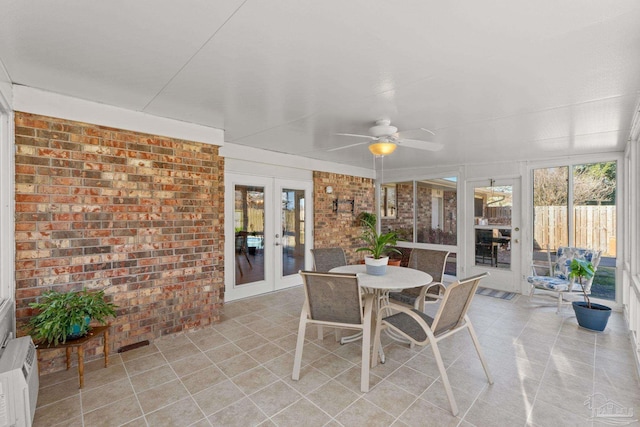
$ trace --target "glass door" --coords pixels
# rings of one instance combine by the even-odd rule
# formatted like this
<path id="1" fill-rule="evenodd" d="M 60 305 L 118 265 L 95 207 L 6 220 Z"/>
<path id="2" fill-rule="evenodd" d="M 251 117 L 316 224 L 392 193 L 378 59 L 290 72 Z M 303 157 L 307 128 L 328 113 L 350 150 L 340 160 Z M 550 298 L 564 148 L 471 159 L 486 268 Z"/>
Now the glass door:
<path id="1" fill-rule="evenodd" d="M 514 292 L 519 290 L 520 276 L 520 211 L 519 180 L 512 179 L 490 180 L 467 183 L 467 193 L 471 199 L 468 204 L 470 208 L 467 217 L 474 223 L 467 229 L 471 231 L 467 236 L 468 241 L 466 257 L 467 271 L 463 276 L 470 276 L 487 271 L 491 271 L 491 276 L 485 280 L 483 286 L 504 291 Z"/>
<path id="2" fill-rule="evenodd" d="M 312 266 L 306 266 L 306 260 L 311 258 L 308 255 L 312 246 L 310 239 L 312 235 L 312 222 L 310 214 L 312 210 L 312 183 L 277 179 L 275 187 L 277 188 L 276 193 L 279 197 L 279 205 L 280 211 L 277 215 L 279 221 L 276 227 L 275 244 L 276 248 L 275 255 L 275 267 L 278 276 L 275 281 L 276 289 L 281 289 L 302 283 L 298 272 Z"/>
<path id="3" fill-rule="evenodd" d="M 225 302 L 265 293 L 301 284 L 298 271 L 307 268 L 308 255 L 311 244 L 309 237 L 312 233 L 311 208 L 312 183 L 301 182 L 243 175 L 226 174 L 225 205 L 225 284 Z"/>

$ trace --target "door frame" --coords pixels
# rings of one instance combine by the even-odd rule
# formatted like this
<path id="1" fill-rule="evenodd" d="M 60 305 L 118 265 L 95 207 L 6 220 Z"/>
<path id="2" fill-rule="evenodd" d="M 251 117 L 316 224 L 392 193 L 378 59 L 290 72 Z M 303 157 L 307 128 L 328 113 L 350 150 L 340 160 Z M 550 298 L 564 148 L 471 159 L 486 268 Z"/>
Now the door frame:
<path id="1" fill-rule="evenodd" d="M 305 269 L 311 269 L 312 261 L 310 250 L 313 246 L 313 185 L 312 181 L 284 179 L 266 176 L 226 172 L 225 177 L 225 237 L 225 255 L 224 259 L 225 273 L 225 302 L 255 296 L 302 284 L 299 274 L 294 274 L 287 276 L 282 276 L 282 252 L 275 249 L 280 248 L 280 239 L 275 239 L 276 230 L 281 229 L 281 213 L 280 202 L 282 188 L 300 189 L 305 191 Z M 239 285 L 235 285 L 235 278 L 238 273 L 235 261 L 235 230 L 234 225 L 235 185 L 248 185 L 264 187 L 264 212 L 265 218 L 263 242 L 264 270 L 264 280 Z"/>
<path id="2" fill-rule="evenodd" d="M 490 272 L 490 276 L 483 282 L 483 286 L 507 292 L 521 292 L 521 283 L 522 267 L 521 261 L 522 255 L 522 199 L 521 195 L 522 189 L 522 178 L 518 177 L 501 177 L 493 180 L 493 186 L 511 185 L 513 189 L 511 223 L 510 227 L 506 226 L 494 227 L 495 228 L 511 228 L 511 261 L 509 269 L 504 269 L 481 265 L 476 265 L 475 246 L 475 236 L 476 226 L 474 222 L 474 203 L 475 187 L 482 186 L 489 186 L 489 178 L 483 179 L 470 179 L 465 182 L 466 211 L 465 217 L 465 242 L 466 240 L 464 275 L 469 276 L 486 272 Z"/>

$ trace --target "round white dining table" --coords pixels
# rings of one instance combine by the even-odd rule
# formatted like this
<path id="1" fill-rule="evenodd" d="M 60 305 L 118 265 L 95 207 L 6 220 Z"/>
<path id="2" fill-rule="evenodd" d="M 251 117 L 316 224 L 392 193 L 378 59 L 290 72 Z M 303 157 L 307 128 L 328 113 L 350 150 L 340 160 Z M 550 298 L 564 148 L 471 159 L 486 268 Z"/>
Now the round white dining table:
<path id="1" fill-rule="evenodd" d="M 430 284 L 433 280 L 432 276 L 425 272 L 407 267 L 387 266 L 386 274 L 380 276 L 372 275 L 366 273 L 366 266 L 362 264 L 350 265 L 337 267 L 330 270 L 330 272 L 345 273 L 357 273 L 360 285 L 368 289 L 388 294 L 389 291 L 400 291 L 404 289 L 417 287 Z"/>
<path id="2" fill-rule="evenodd" d="M 380 314 L 381 310 L 384 306 L 389 304 L 389 292 L 395 291 L 427 285 L 433 281 L 433 277 L 429 274 L 425 272 L 411 268 L 394 266 L 387 266 L 387 272 L 383 275 L 371 275 L 366 273 L 366 266 L 362 264 L 335 267 L 329 272 L 357 274 L 360 286 L 366 291 L 373 293 L 376 297 L 375 311 Z M 353 341 L 361 337 L 361 332 L 350 337 L 346 337 L 341 340 L 343 344 L 347 342 Z M 404 339 L 388 333 L 391 338 L 401 342 L 406 343 Z M 385 358 L 382 346 L 379 348 L 380 358 L 384 364 Z"/>

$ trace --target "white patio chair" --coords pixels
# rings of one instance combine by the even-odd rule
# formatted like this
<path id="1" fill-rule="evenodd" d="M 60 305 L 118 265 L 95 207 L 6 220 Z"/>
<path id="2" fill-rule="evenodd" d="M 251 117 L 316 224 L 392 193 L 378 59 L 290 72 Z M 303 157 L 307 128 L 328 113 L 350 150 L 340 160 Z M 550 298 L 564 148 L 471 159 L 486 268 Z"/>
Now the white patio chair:
<path id="1" fill-rule="evenodd" d="M 392 303 L 380 310 L 377 317 L 373 351 L 372 356 L 372 368 L 377 365 L 381 343 L 380 334 L 383 329 L 389 329 L 393 331 L 416 345 L 425 346 L 430 344 L 433 352 L 451 408 L 452 413 L 455 417 L 458 413 L 458 409 L 441 355 L 438 346 L 438 342 L 466 328 L 469 332 L 489 383 L 494 384 L 486 362 L 481 350 L 480 345 L 470 320 L 466 315 L 480 280 L 489 274 L 485 273 L 454 282 L 446 288 L 439 308 L 434 318 L 416 309 Z M 396 313 L 385 317 L 388 313 Z"/>
<path id="2" fill-rule="evenodd" d="M 549 275 L 540 275 L 536 274 L 536 267 L 532 264 L 532 275 L 526 279 L 531 285 L 530 296 L 530 301 L 536 292 L 557 297 L 557 313 L 560 313 L 563 304 L 572 302 L 563 299 L 570 295 L 581 295 L 583 291 L 581 285 L 572 278 L 569 277 L 570 268 L 569 267 L 573 259 L 582 259 L 591 262 L 595 272 L 601 259 L 601 251 L 571 247 L 558 247 L 557 252 L 556 261 L 552 264 L 548 251 Z M 593 277 L 584 282 L 586 294 L 590 294 L 593 281 Z"/>
<path id="3" fill-rule="evenodd" d="M 305 293 L 305 300 L 300 317 L 292 379 L 298 381 L 299 377 L 307 324 L 336 327 L 336 328 L 357 330 L 362 332 L 361 391 L 366 393 L 369 389 L 369 356 L 371 337 L 371 319 L 374 300 L 374 295 L 368 294 L 362 299 L 357 275 L 351 274 L 301 271 Z"/>

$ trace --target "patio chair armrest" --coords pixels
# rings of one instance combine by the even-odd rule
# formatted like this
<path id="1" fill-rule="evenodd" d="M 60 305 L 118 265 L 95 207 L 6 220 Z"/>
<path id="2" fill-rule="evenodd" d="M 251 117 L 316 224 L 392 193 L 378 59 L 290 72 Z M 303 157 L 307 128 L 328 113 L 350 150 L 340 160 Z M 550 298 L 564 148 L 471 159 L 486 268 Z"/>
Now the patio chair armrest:
<path id="1" fill-rule="evenodd" d="M 446 288 L 442 283 L 438 282 L 434 282 L 436 283 L 432 283 L 429 285 L 424 287 L 424 293 L 423 297 L 428 296 L 426 297 L 437 298 L 441 298 L 445 291 L 446 291 Z M 437 293 L 433 293 L 432 290 L 437 290 Z"/>
<path id="2" fill-rule="evenodd" d="M 392 310 L 404 313 L 410 317 L 417 322 L 420 327 L 424 329 L 424 330 L 427 335 L 427 341 L 433 337 L 433 333 L 430 327 L 424 320 L 424 319 L 414 312 L 415 309 L 393 303 L 389 303 L 385 308 L 388 310 Z M 421 343 L 413 339 L 407 336 L 408 339 L 417 343 Z"/>

